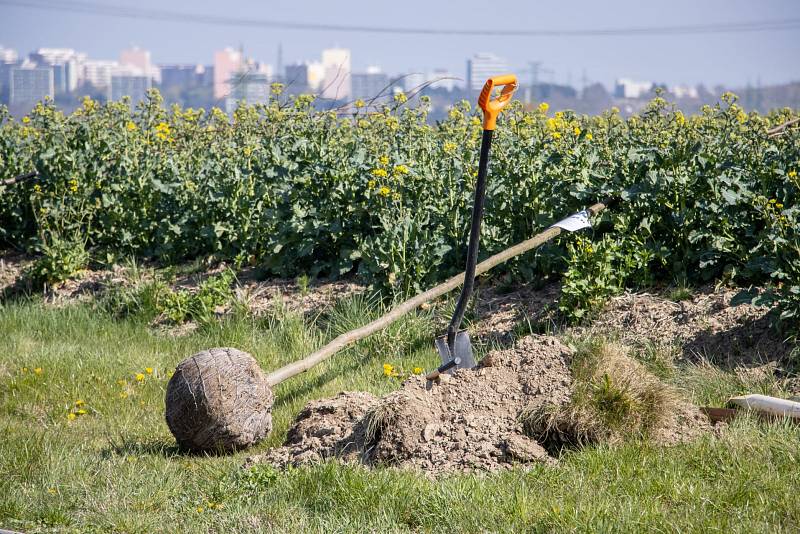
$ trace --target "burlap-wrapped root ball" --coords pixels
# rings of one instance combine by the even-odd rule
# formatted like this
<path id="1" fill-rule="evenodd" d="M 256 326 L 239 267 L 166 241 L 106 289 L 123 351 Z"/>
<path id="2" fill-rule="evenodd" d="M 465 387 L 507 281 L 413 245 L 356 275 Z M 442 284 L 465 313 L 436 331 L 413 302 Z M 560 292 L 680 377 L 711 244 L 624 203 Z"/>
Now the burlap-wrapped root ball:
<path id="1" fill-rule="evenodd" d="M 181 448 L 193 451 L 229 452 L 255 444 L 269 434 L 272 428 L 271 410 L 274 398 L 264 373 L 251 355 L 233 348 L 214 348 L 199 352 L 182 361 L 177 367 L 167 386 L 166 397 L 166 421 Z"/>

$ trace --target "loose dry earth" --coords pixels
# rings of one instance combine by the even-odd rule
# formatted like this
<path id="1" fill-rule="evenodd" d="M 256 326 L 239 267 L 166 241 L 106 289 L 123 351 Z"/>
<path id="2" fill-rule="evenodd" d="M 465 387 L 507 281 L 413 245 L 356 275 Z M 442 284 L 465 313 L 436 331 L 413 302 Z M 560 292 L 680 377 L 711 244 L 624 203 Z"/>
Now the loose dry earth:
<path id="1" fill-rule="evenodd" d="M 463 369 L 432 383 L 416 375 L 403 383 L 401 389 L 379 399 L 367 393 L 345 392 L 333 398 L 310 402 L 301 412 L 290 429 L 284 446 L 250 458 L 247 463 L 268 463 L 279 467 L 312 463 L 332 458 L 348 462 L 419 469 L 432 475 L 450 471 L 491 471 L 537 462 L 552 463 L 556 461 L 542 444 L 526 435 L 519 416 L 543 403 L 557 407 L 569 402 L 572 382 L 569 366 L 573 351 L 554 337 L 532 335 L 520 340 L 513 348 L 490 352 L 477 369 Z M 653 433 L 653 441 L 663 444 L 672 444 L 691 439 L 712 429 L 708 419 L 697 409 L 685 403 Z"/>

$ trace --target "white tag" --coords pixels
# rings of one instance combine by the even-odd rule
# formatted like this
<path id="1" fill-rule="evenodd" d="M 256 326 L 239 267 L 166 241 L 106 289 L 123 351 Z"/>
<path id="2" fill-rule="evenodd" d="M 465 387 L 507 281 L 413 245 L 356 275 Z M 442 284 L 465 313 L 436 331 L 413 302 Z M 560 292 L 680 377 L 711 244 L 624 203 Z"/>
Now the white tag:
<path id="1" fill-rule="evenodd" d="M 586 210 L 574 214 L 552 225 L 552 226 L 561 228 L 570 232 L 574 232 L 582 229 L 591 227 L 590 216 L 589 212 Z"/>

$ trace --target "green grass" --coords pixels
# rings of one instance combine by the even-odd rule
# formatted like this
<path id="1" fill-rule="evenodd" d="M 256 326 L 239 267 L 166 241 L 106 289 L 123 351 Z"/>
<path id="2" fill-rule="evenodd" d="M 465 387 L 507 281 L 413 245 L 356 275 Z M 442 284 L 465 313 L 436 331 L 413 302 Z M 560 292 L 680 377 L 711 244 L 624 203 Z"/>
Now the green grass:
<path id="1" fill-rule="evenodd" d="M 709 436 L 689 445 L 666 449 L 636 442 L 615 448 L 599 446 L 566 453 L 556 468 L 538 466 L 494 475 L 454 475 L 434 482 L 418 474 L 389 469 L 368 469 L 330 464 L 278 472 L 262 465 L 247 471 L 240 467 L 247 456 L 280 443 L 290 422 L 305 402 L 347 390 L 366 390 L 378 394 L 397 388 L 398 382 L 382 375 L 384 361 L 401 368 L 432 367 L 438 362 L 430 343 L 435 331 L 432 315 L 412 316 L 277 389 L 274 435 L 255 449 L 228 456 L 194 456 L 179 454 L 164 421 L 163 397 L 169 371 L 184 357 L 205 347 L 232 345 L 252 353 L 268 371 L 295 359 L 377 312 L 367 297 L 359 297 L 341 303 L 334 312 L 312 324 L 279 308 L 261 320 L 242 318 L 207 326 L 185 337 L 174 338 L 153 332 L 143 321 L 111 319 L 108 314 L 84 304 L 55 309 L 33 302 L 0 306 L 0 527 L 26 531 L 201 532 L 259 531 L 292 532 L 325 531 L 689 531 L 752 532 L 796 531 L 800 526 L 800 429 L 781 423 L 766 424 L 746 419 L 736 422 L 719 439 Z M 729 373 L 697 367 L 671 370 L 674 381 L 705 402 L 718 403 L 742 385 Z M 87 414 L 68 419 L 77 399 L 84 400 Z"/>

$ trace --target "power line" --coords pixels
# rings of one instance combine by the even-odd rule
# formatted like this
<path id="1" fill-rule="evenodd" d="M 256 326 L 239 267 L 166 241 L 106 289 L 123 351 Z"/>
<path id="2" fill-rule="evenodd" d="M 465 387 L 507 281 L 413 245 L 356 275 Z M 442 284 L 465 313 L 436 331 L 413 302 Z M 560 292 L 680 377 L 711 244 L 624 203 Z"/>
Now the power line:
<path id="1" fill-rule="evenodd" d="M 653 35 L 676 35 L 778 31 L 800 29 L 800 18 L 777 20 L 687 25 L 627 27 L 587 29 L 561 29 L 505 30 L 426 28 L 323 24 L 248 18 L 242 18 L 134 7 L 118 5 L 114 6 L 84 1 L 28 0 L 0 0 L 0 4 L 26 8 L 52 10 L 72 13 L 131 19 L 141 19 L 222 26 L 253 27 L 289 30 L 385 34 L 478 36 L 507 37 L 575 37 Z"/>

